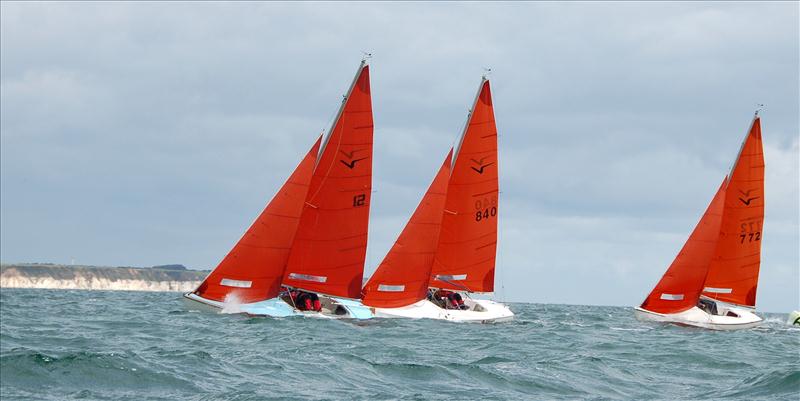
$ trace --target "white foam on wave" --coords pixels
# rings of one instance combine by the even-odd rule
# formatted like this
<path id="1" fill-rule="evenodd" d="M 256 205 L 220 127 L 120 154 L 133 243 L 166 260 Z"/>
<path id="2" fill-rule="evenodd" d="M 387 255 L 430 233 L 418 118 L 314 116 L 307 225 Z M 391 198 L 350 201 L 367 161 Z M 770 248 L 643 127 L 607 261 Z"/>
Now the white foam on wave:
<path id="1" fill-rule="evenodd" d="M 629 331 L 640 332 L 652 330 L 649 328 L 630 328 L 614 327 L 610 327 L 611 330 L 620 331 Z"/>

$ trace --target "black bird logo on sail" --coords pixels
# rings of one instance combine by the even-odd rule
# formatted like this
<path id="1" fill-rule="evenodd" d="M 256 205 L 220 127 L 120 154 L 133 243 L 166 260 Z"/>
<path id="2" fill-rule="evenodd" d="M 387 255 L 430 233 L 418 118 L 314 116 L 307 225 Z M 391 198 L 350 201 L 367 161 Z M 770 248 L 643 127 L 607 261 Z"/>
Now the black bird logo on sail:
<path id="1" fill-rule="evenodd" d="M 746 191 L 739 190 L 739 191 L 742 195 L 743 196 L 747 198 L 748 199 L 745 199 L 741 197 L 738 198 L 744 205 L 749 206 L 751 202 L 752 201 L 757 199 L 761 197 L 756 196 L 754 197 L 750 197 L 750 192 L 755 190 L 751 189 Z"/>
<path id="2" fill-rule="evenodd" d="M 365 149 L 357 149 L 350 152 L 346 152 L 342 150 L 339 151 L 350 161 L 345 161 L 344 159 L 340 159 L 340 162 L 350 169 L 352 170 L 355 167 L 357 162 L 368 159 L 368 157 L 361 158 L 357 159 L 353 159 L 355 153 Z"/>
<path id="3" fill-rule="evenodd" d="M 491 162 L 487 164 L 484 164 L 486 157 L 484 157 L 479 160 L 471 159 L 470 160 L 477 165 L 478 165 L 478 168 L 474 167 L 475 166 L 470 166 L 471 169 L 475 171 L 479 174 L 483 174 L 485 168 L 490 166 L 494 164 L 494 162 Z"/>

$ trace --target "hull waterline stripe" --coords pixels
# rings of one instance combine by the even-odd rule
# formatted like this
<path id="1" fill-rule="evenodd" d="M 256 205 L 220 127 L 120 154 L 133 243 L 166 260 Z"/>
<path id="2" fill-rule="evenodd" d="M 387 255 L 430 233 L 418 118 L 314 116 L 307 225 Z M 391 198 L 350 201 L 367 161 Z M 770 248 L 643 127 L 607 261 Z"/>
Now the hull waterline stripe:
<path id="1" fill-rule="evenodd" d="M 684 294 L 674 294 L 662 293 L 660 297 L 661 300 L 670 300 L 674 301 L 683 300 L 684 298 Z"/>
<path id="2" fill-rule="evenodd" d="M 378 287 L 378 291 L 387 292 L 403 292 L 405 289 L 405 285 L 388 285 L 380 284 Z"/>
<path id="3" fill-rule="evenodd" d="M 291 273 L 287 276 L 291 279 L 302 281 L 316 282 L 320 283 L 324 283 L 328 280 L 326 276 L 318 276 L 303 274 L 295 273 Z"/>
<path id="4" fill-rule="evenodd" d="M 236 280 L 224 278 L 220 281 L 220 285 L 224 286 L 240 288 L 250 288 L 252 285 L 252 281 Z"/>

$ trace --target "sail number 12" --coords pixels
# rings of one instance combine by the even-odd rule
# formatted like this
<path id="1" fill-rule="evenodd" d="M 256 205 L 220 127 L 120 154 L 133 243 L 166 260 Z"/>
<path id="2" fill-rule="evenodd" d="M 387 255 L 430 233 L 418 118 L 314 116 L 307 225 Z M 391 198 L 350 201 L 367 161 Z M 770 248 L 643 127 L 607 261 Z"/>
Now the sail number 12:
<path id="1" fill-rule="evenodd" d="M 355 195 L 353 198 L 353 207 L 357 207 L 364 206 L 365 204 L 366 199 L 366 195 L 364 194 L 358 194 L 360 195 Z"/>

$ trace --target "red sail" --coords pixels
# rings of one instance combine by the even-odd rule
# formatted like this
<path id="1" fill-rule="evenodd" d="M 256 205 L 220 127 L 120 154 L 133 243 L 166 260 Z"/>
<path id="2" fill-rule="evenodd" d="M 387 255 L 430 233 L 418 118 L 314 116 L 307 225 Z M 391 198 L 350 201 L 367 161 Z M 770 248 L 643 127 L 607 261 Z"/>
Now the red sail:
<path id="1" fill-rule="evenodd" d="M 724 205 L 726 183 L 724 179 L 718 190 L 701 219 L 677 256 L 658 283 L 641 306 L 644 309 L 659 313 L 677 313 L 691 308 L 697 304 L 717 243 Z"/>
<path id="2" fill-rule="evenodd" d="M 324 147 L 316 165 L 283 281 L 285 285 L 334 296 L 360 298 L 367 239 L 372 170 L 373 123 L 368 66 L 362 63 L 325 143 Z"/>
<path id="3" fill-rule="evenodd" d="M 452 156 L 452 149 L 406 226 L 389 252 L 365 286 L 363 304 L 373 307 L 392 308 L 406 306 L 426 298 L 433 263 L 439 236 Z"/>
<path id="4" fill-rule="evenodd" d="M 764 160 L 762 146 L 760 120 L 757 116 L 753 122 L 729 177 L 720 235 L 715 255 L 708 273 L 705 284 L 704 295 L 712 298 L 731 303 L 753 307 L 755 305 L 760 263 L 762 232 L 764 216 Z"/>
<path id="5" fill-rule="evenodd" d="M 499 213 L 498 194 L 498 167 L 497 136 L 489 80 L 483 79 L 459 146 L 454 157 L 454 163 L 448 185 L 441 231 L 433 269 L 432 287 L 479 292 L 493 292 L 494 278 L 497 238 L 497 221 Z"/>
<path id="6" fill-rule="evenodd" d="M 312 173 L 321 141 L 320 137 L 283 186 L 243 236 L 216 268 L 208 276 L 194 293 L 205 299 L 223 302 L 229 294 L 234 294 L 239 302 L 248 303 L 274 298 L 279 292 L 280 283 L 300 218 L 303 202 L 306 197 Z"/>

